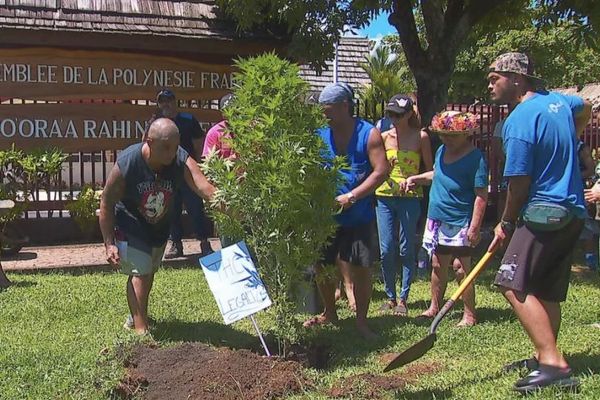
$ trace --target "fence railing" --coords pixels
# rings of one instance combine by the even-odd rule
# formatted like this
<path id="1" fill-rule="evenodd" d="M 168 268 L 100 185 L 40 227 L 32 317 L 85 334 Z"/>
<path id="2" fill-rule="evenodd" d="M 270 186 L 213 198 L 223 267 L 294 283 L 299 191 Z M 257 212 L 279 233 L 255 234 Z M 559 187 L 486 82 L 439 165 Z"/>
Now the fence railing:
<path id="1" fill-rule="evenodd" d="M 119 151 L 109 150 L 101 150 L 103 151 L 70 153 L 57 181 L 60 185 L 50 190 L 46 196 L 44 191 L 40 192 L 37 197 L 39 201 L 31 202 L 29 206 L 29 212 L 25 213 L 25 218 L 55 217 L 64 217 L 68 216 L 65 206 L 68 196 L 73 197 L 83 185 L 89 184 L 99 188 L 104 186 L 109 172 L 114 164 Z M 499 174 L 496 157 L 492 143 L 493 134 L 496 123 L 505 117 L 507 111 L 505 107 L 482 104 L 473 105 L 463 104 L 447 104 L 447 110 L 468 111 L 478 113 L 480 120 L 480 130 L 473 136 L 474 143 L 484 154 L 488 163 L 490 174 L 490 200 L 494 201 L 499 182 Z M 589 145 L 596 158 L 600 158 L 600 112 L 594 112 L 590 121 L 586 128 L 582 138 L 585 143 Z M 356 113 L 361 114 L 366 105 L 357 104 Z"/>

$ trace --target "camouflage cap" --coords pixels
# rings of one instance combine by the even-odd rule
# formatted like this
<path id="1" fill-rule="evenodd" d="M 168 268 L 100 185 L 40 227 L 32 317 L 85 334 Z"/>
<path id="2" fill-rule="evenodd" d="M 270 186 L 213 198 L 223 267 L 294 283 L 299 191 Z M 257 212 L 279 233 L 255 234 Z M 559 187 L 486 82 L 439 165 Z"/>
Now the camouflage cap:
<path id="1" fill-rule="evenodd" d="M 513 73 L 525 76 L 537 87 L 543 86 L 544 82 L 542 79 L 534 75 L 533 64 L 530 58 L 525 53 L 512 52 L 505 53 L 497 57 L 495 61 L 490 66 L 490 72 L 498 72 Z"/>

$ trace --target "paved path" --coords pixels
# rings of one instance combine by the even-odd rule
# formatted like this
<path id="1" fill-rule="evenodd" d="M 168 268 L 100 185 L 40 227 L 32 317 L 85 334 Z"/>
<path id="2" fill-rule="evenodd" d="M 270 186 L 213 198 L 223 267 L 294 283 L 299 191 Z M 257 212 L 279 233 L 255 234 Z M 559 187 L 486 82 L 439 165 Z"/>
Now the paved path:
<path id="1" fill-rule="evenodd" d="M 8 258 L 2 260 L 2 266 L 5 271 L 12 271 L 31 272 L 47 270 L 54 270 L 74 268 L 111 269 L 106 260 L 103 243 L 91 243 L 89 244 L 60 245 L 37 247 L 26 247 L 21 250 L 17 256 Z M 166 265 L 197 265 L 198 259 L 201 255 L 199 243 L 196 239 L 183 239 L 184 251 L 185 257 L 162 261 Z M 220 244 L 218 239 L 210 239 L 212 248 L 216 250 L 220 248 Z"/>

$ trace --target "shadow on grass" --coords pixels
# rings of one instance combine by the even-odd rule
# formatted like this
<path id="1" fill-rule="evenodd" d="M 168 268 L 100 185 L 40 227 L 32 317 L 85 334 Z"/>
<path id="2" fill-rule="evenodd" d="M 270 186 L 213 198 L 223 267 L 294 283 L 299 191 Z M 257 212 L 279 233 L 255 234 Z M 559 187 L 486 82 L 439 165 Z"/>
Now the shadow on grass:
<path id="1" fill-rule="evenodd" d="M 11 284 L 8 289 L 15 288 L 27 288 L 32 287 L 37 285 L 37 282 L 27 281 L 18 281 L 12 280 Z"/>
<path id="2" fill-rule="evenodd" d="M 600 354 L 592 354 L 585 352 L 587 353 L 579 353 L 564 355 L 576 375 L 589 373 L 596 374 L 600 373 Z M 591 330 L 596 328 L 590 328 Z"/>
<path id="3" fill-rule="evenodd" d="M 223 346 L 235 349 L 254 349 L 259 340 L 257 336 L 241 331 L 234 329 L 229 326 L 222 323 L 207 321 L 192 322 L 176 320 L 158 320 L 155 324 L 152 334 L 158 340 L 162 342 L 199 342 L 216 346 Z"/>
<path id="4" fill-rule="evenodd" d="M 417 391 L 402 391 L 395 394 L 394 399 L 401 400 L 399 399 L 424 400 L 439 399 L 452 398 L 453 392 L 447 389 L 424 389 Z"/>

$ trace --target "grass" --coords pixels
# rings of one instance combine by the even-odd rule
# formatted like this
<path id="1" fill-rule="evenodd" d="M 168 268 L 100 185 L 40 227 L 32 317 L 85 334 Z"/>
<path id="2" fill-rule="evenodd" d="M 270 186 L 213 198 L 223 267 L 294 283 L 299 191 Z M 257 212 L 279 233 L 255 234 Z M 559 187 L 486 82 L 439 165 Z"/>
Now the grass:
<path id="1" fill-rule="evenodd" d="M 109 273 L 94 273 L 82 275 L 55 274 L 41 275 L 8 275 L 17 284 L 8 290 L 0 293 L 0 399 L 107 399 L 124 372 L 118 349 L 126 349 L 138 340 L 121 326 L 128 312 L 124 295 L 125 276 Z M 492 287 L 493 266 L 477 282 L 477 300 L 480 324 L 470 329 L 454 328 L 460 317 L 459 309 L 452 312 L 438 328 L 438 340 L 433 348 L 421 361 L 440 364 L 440 371 L 421 377 L 398 393 L 388 393 L 388 399 L 503 399 L 515 397 L 510 388 L 519 375 L 515 373 L 503 375 L 498 372 L 506 362 L 529 356 L 532 351 L 528 339 L 503 299 Z M 150 308 L 156 323 L 154 337 L 161 345 L 168 346 L 184 341 L 196 341 L 235 348 L 258 348 L 259 344 L 250 321 L 241 321 L 230 326 L 225 326 L 199 268 L 162 269 L 156 277 Z M 382 287 L 378 283 L 371 307 L 372 327 L 381 334 L 380 340 L 368 344 L 355 334 L 350 312 L 341 306 L 342 322 L 339 327 L 321 329 L 313 334 L 318 341 L 329 344 L 333 353 L 330 367 L 325 371 L 308 371 L 317 384 L 317 390 L 297 395 L 293 399 L 326 399 L 324 392 L 339 379 L 360 373 L 381 371 L 380 354 L 403 350 L 426 335 L 428 325 L 413 320 L 427 305 L 429 289 L 427 281 L 416 281 L 412 287 L 408 319 L 377 315 L 376 310 L 383 300 Z M 564 398 L 593 399 L 600 397 L 600 332 L 588 325 L 600 319 L 600 279 L 590 274 L 575 274 L 563 312 L 560 346 L 583 383 L 579 394 L 564 393 L 550 389 L 529 397 L 536 399 Z M 262 312 L 257 319 L 264 328 L 271 322 Z M 447 292 L 457 288 L 451 284 Z"/>

